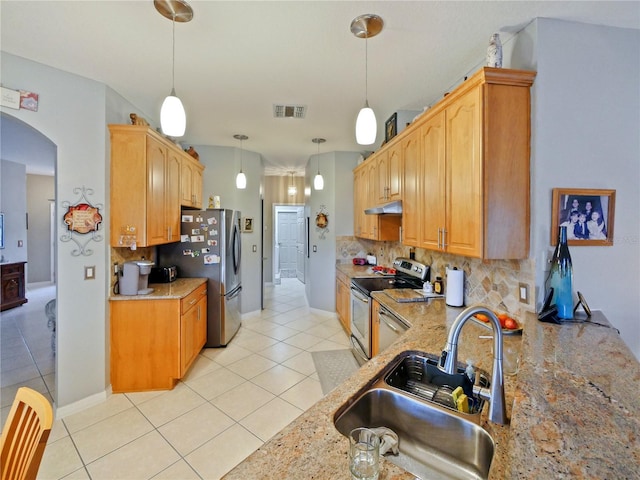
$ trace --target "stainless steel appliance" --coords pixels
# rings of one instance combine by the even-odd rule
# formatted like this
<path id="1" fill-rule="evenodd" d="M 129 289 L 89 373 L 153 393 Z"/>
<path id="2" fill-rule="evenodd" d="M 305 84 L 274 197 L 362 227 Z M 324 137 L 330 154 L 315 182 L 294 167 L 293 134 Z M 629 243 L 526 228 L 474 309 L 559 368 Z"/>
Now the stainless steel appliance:
<path id="1" fill-rule="evenodd" d="M 393 261 L 394 274 L 381 273 L 374 277 L 354 278 L 351 282 L 350 315 L 351 313 L 351 342 L 354 353 L 359 362 L 367 362 L 371 357 L 371 328 L 372 324 L 371 303 L 371 292 L 389 289 L 400 289 L 405 288 L 417 289 L 422 288 L 423 282 L 429 279 L 430 273 L 430 267 L 408 258 L 399 257 Z"/>
<path id="2" fill-rule="evenodd" d="M 175 266 L 153 267 L 149 276 L 149 283 L 171 283 L 177 279 L 177 267 Z"/>
<path id="3" fill-rule="evenodd" d="M 145 260 L 137 260 L 123 263 L 123 268 L 119 281 L 119 293 L 123 295 L 143 295 L 151 293 L 155 290 L 148 287 L 148 282 L 149 276 L 153 262 Z"/>
<path id="4" fill-rule="evenodd" d="M 205 347 L 226 346 L 241 326 L 239 299 L 242 288 L 240 272 L 241 250 L 240 225 L 241 212 L 228 209 L 208 209 L 206 210 L 183 210 L 181 218 L 181 242 L 159 246 L 157 253 L 158 263 L 162 265 L 176 265 L 179 277 L 208 277 L 207 341 Z"/>
<path id="5" fill-rule="evenodd" d="M 377 319 L 372 319 L 378 323 L 378 352 L 381 352 L 391 345 L 395 340 L 408 330 L 409 326 L 403 321 L 384 307 L 381 305 L 378 311 Z"/>

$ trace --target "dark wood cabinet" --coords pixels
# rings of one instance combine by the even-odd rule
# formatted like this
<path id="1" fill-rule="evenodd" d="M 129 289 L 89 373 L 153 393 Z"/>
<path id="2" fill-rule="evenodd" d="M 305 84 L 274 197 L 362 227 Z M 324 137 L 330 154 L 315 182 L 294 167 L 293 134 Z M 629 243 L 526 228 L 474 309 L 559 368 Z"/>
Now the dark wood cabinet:
<path id="1" fill-rule="evenodd" d="M 25 283 L 24 266 L 26 262 L 18 262 L 14 263 L 0 264 L 1 276 L 0 307 L 0 312 L 23 304 L 27 302 L 25 294 Z"/>

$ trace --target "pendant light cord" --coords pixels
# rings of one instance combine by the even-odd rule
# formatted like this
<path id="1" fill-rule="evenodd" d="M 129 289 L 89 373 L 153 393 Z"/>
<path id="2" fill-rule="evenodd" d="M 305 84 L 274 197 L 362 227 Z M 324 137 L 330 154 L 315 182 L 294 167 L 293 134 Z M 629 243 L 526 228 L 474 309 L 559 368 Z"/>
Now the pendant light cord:
<path id="1" fill-rule="evenodd" d="M 243 171 L 243 141 L 241 138 L 241 164 L 240 173 L 244 172 Z"/>
<path id="2" fill-rule="evenodd" d="M 365 33 L 365 99 L 366 107 L 368 107 L 368 53 L 368 29 Z"/>
<path id="3" fill-rule="evenodd" d="M 175 13 L 173 13 L 172 18 L 172 73 L 172 95 L 176 96 L 175 95 Z"/>

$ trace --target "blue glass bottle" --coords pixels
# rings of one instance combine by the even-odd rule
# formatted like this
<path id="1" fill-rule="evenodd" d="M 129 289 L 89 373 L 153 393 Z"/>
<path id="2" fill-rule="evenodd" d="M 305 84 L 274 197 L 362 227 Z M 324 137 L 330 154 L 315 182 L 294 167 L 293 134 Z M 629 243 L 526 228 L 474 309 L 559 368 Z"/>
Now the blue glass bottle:
<path id="1" fill-rule="evenodd" d="M 562 319 L 569 319 L 573 318 L 573 306 L 572 283 L 573 277 L 571 256 L 570 255 L 567 243 L 567 235 L 566 226 L 560 226 L 559 231 L 558 242 L 551 261 L 550 281 L 550 285 L 554 290 L 552 303 L 557 307 L 557 316 Z"/>

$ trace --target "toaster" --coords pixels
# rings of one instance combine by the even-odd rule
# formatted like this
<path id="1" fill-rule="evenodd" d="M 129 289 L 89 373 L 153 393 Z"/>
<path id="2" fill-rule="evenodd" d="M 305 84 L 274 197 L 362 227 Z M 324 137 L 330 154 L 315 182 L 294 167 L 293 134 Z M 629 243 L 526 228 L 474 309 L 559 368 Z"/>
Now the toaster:
<path id="1" fill-rule="evenodd" d="M 175 281 L 177 278 L 177 266 L 169 266 L 165 267 L 152 267 L 149 277 L 149 283 L 169 283 Z"/>

